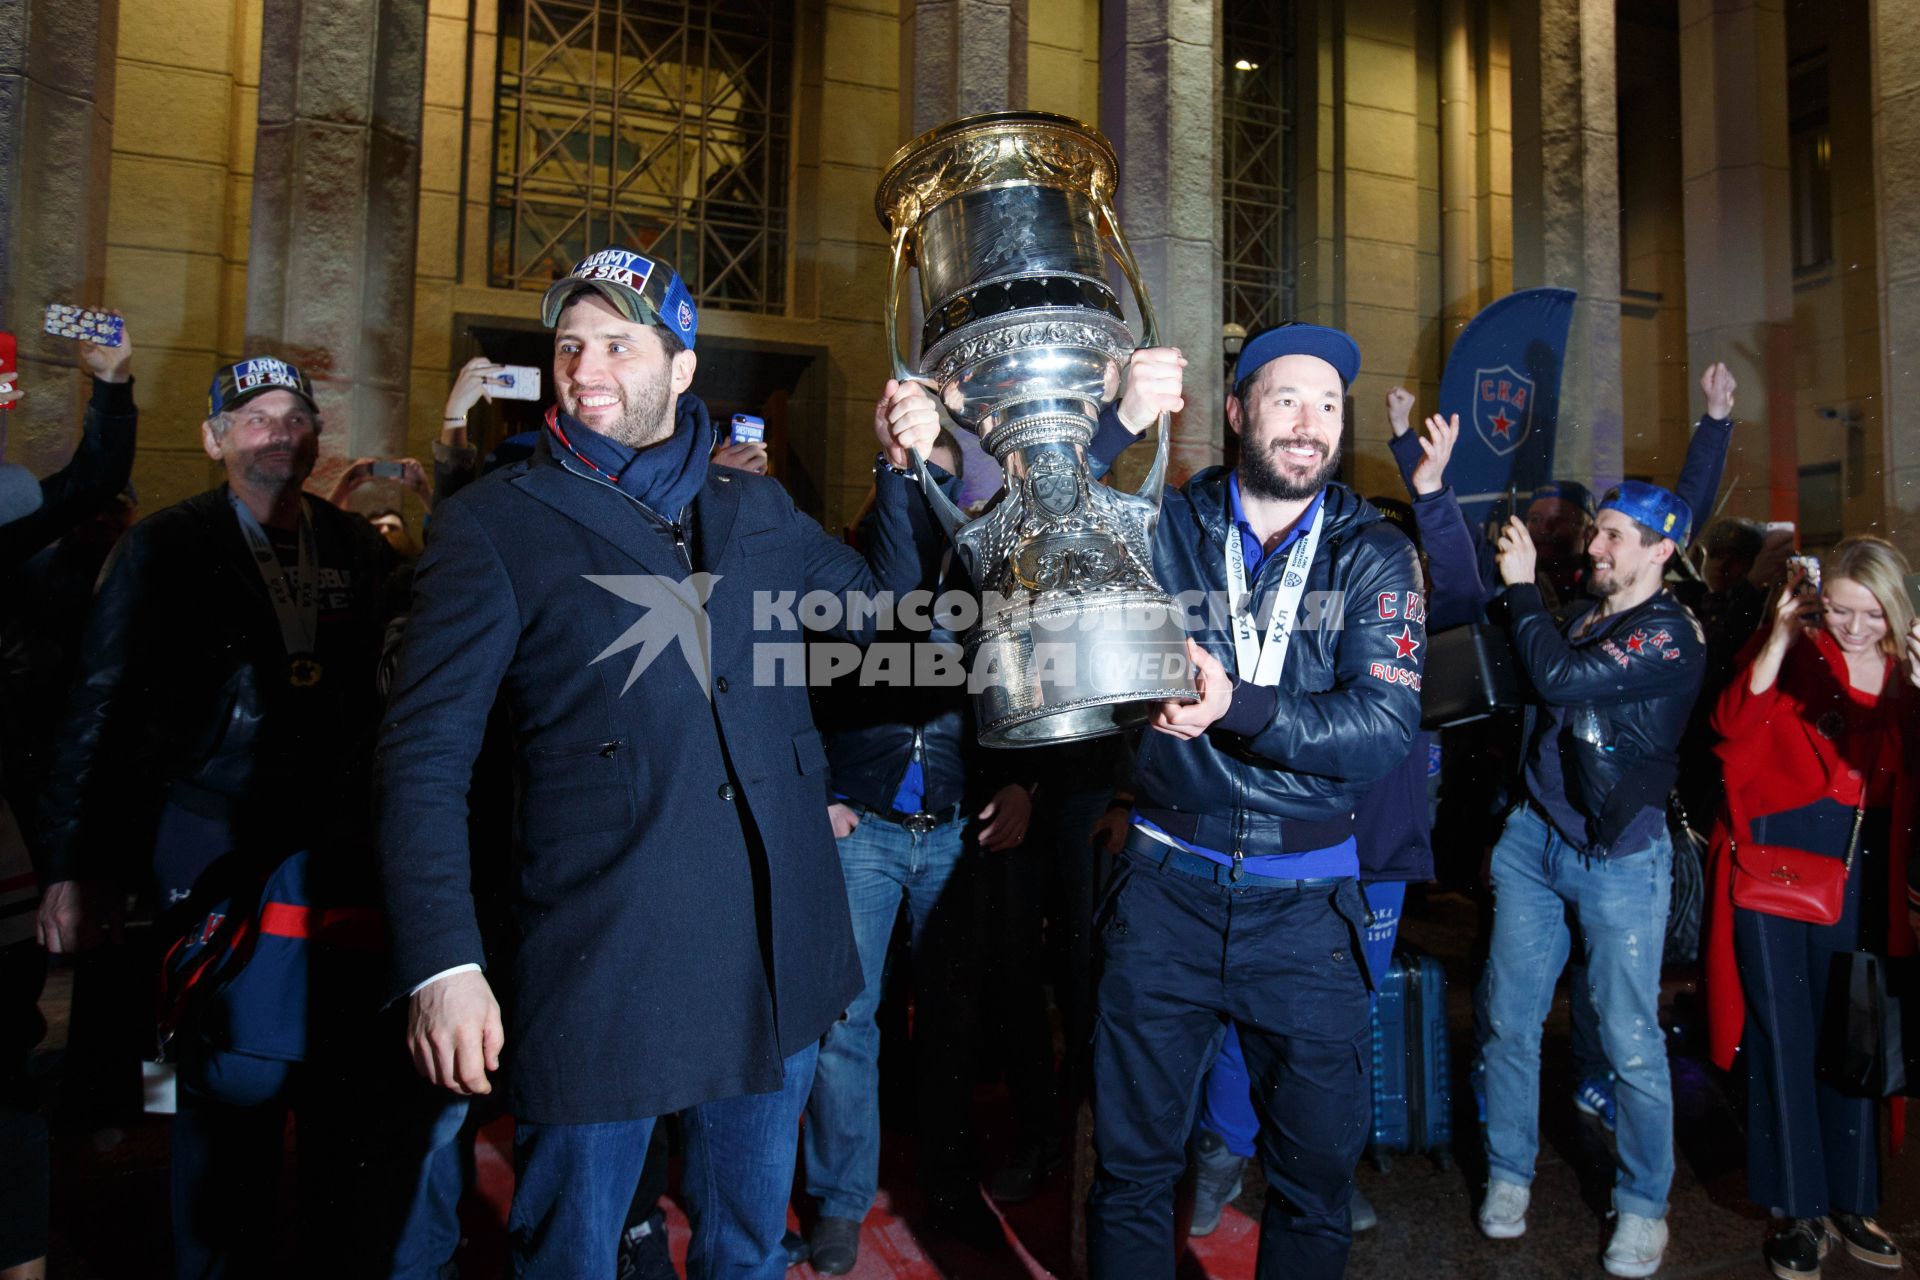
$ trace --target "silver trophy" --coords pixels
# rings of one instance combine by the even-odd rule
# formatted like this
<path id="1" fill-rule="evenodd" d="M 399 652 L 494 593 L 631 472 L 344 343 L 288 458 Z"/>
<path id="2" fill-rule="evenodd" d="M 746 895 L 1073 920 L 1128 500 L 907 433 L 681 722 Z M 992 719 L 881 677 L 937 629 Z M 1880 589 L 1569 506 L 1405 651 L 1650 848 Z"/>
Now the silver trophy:
<path id="1" fill-rule="evenodd" d="M 1107 279 L 1102 243 L 1110 247 L 1136 298 L 1148 346 L 1158 345 L 1151 304 L 1112 206 L 1117 164 L 1110 144 L 1096 131 L 1067 117 L 1041 112 L 1002 112 L 964 118 L 926 133 L 896 152 L 876 194 L 877 211 L 892 240 L 886 334 L 896 378 L 928 384 L 957 424 L 977 435 L 1005 471 L 1005 493 L 988 513 L 972 522 L 940 492 L 917 457 L 920 482 L 982 596 L 980 621 L 965 642 L 981 743 L 1004 747 L 1041 745 L 1114 733 L 1144 723 L 1159 700 L 1196 698 L 1179 608 L 1153 577 L 1151 546 L 1168 459 L 1168 422 L 1161 421 L 1155 460 L 1138 495 L 1123 493 L 1093 479 L 1085 453 L 1102 407 L 1118 394 L 1123 366 L 1137 345 Z M 917 370 L 900 353 L 897 329 L 901 290 L 907 266 L 917 266 L 925 319 Z"/>

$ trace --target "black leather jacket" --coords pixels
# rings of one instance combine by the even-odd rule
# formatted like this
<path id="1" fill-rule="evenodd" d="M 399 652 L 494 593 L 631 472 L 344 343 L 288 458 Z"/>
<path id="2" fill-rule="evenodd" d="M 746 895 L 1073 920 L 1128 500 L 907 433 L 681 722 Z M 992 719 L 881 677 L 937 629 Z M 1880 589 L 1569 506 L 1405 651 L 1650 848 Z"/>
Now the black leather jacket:
<path id="1" fill-rule="evenodd" d="M 1599 602 L 1584 600 L 1556 616 L 1548 611 L 1537 585 L 1509 587 L 1493 612 L 1504 615 L 1520 667 L 1532 685 L 1535 709 L 1524 769 L 1528 790 L 1565 837 L 1595 856 L 1607 854 L 1631 832 L 1643 833 L 1658 823 L 1678 768 L 1677 751 L 1705 672 L 1705 639 L 1696 618 L 1664 587 L 1640 605 L 1578 630 Z"/>
<path id="2" fill-rule="evenodd" d="M 229 824 L 238 843 L 256 836 L 289 852 L 324 832 L 363 829 L 368 823 L 367 769 L 380 710 L 374 682 L 394 553 L 366 520 L 309 499 L 322 575 L 318 659 L 324 675 L 313 689 L 293 689 L 276 617 L 222 485 L 141 520 L 118 541 L 97 589 L 42 811 L 43 881 L 106 877 L 133 884 L 143 873 L 161 811 L 170 801 Z"/>
<path id="3" fill-rule="evenodd" d="M 1133 785 L 1140 810 L 1173 834 L 1207 848 L 1259 855 L 1327 848 L 1352 834 L 1352 811 L 1371 785 L 1404 760 L 1419 720 L 1425 608 L 1416 552 L 1406 537 L 1345 485 L 1327 485 L 1322 539 L 1309 571 L 1299 620 L 1276 687 L 1237 683 L 1233 707 L 1210 731 L 1189 742 L 1150 730 L 1142 735 Z M 1162 586 L 1173 593 L 1203 591 L 1224 600 L 1229 471 L 1217 466 L 1195 476 L 1183 490 L 1167 490 L 1154 544 L 1154 569 Z M 1189 611 L 1201 628 L 1190 633 L 1232 673 L 1236 657 L 1224 617 Z M 1264 561 L 1253 585 L 1257 618 L 1280 585 L 1286 557 L 1276 554 Z"/>

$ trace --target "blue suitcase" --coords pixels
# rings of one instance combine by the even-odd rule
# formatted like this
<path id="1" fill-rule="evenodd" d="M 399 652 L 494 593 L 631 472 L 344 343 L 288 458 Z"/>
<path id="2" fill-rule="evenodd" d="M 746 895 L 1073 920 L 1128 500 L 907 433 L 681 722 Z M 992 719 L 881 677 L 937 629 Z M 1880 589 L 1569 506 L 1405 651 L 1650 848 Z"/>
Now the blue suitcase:
<path id="1" fill-rule="evenodd" d="M 1369 1149 L 1377 1168 L 1390 1170 L 1393 1154 L 1429 1153 L 1443 1170 L 1451 1164 L 1452 1120 L 1445 973 L 1438 959 L 1402 948 L 1379 986 L 1372 1017 L 1372 1129 Z"/>

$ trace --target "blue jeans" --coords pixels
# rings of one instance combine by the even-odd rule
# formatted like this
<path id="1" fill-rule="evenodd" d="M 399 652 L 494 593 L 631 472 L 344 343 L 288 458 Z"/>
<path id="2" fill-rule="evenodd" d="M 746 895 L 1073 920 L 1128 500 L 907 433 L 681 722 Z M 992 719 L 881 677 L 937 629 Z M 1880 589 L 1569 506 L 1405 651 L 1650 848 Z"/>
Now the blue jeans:
<path id="1" fill-rule="evenodd" d="M 882 998 L 887 949 L 902 902 L 908 910 L 916 997 L 914 1045 L 920 1124 L 922 1182 L 937 1198 L 960 1195 L 973 1179 L 967 1117 L 972 1061 L 974 896 L 980 889 L 966 863 L 968 851 L 963 820 L 950 820 L 921 835 L 868 813 L 838 845 L 864 985 L 841 1019 L 823 1036 L 804 1137 L 806 1184 L 822 1215 L 862 1221 L 877 1192 L 880 1150 L 878 1009 Z"/>
<path id="2" fill-rule="evenodd" d="M 1512 809 L 1491 858 L 1495 913 L 1486 981 L 1490 1036 L 1485 1046 L 1488 1161 L 1493 1177 L 1525 1187 L 1533 1180 L 1537 1150 L 1541 1030 L 1570 949 L 1569 910 L 1578 919 L 1588 959 L 1588 979 L 1605 1052 L 1616 1075 L 1618 1172 L 1612 1200 L 1616 1210 L 1653 1218 L 1663 1218 L 1674 1168 L 1672 1092 L 1658 1010 L 1659 983 L 1670 891 L 1672 850 L 1663 825 L 1647 846 L 1591 860 L 1567 841 L 1529 804 Z"/>
<path id="3" fill-rule="evenodd" d="M 781 1280 L 788 1266 L 782 1244 L 793 1172 L 794 1135 L 812 1080 L 817 1048 L 811 1045 L 785 1059 L 783 1086 L 778 1092 L 745 1095 L 697 1105 L 681 1113 L 686 1149 L 683 1183 L 693 1230 L 687 1265 L 689 1280 Z M 589 1124 L 517 1124 L 515 1135 L 516 1188 L 509 1219 L 514 1278 L 528 1280 L 614 1280 L 618 1243 L 644 1163 L 656 1118 Z"/>
<path id="4" fill-rule="evenodd" d="M 1206 1075 L 1197 1127 L 1220 1136 L 1231 1153 L 1245 1159 L 1255 1154 L 1260 1122 L 1253 1106 L 1250 1080 L 1236 1027 L 1229 1025 L 1218 1057 Z M 1364 932 L 1364 950 L 1368 970 L 1377 985 L 1389 970 L 1407 888 L 1404 881 L 1382 881 L 1362 884 L 1361 890 L 1373 920 Z"/>

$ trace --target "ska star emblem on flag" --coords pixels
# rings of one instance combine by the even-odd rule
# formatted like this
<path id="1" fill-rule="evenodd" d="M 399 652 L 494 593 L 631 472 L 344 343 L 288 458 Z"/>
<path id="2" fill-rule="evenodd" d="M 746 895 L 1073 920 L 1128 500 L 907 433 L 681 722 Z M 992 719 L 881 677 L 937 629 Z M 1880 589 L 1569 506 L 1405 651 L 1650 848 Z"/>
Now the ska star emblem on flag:
<path id="1" fill-rule="evenodd" d="M 1475 429 L 1486 446 L 1497 455 L 1510 454 L 1525 440 L 1530 431 L 1534 393 L 1534 381 L 1507 365 L 1496 368 L 1476 370 L 1472 417 Z"/>

